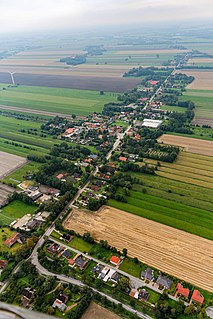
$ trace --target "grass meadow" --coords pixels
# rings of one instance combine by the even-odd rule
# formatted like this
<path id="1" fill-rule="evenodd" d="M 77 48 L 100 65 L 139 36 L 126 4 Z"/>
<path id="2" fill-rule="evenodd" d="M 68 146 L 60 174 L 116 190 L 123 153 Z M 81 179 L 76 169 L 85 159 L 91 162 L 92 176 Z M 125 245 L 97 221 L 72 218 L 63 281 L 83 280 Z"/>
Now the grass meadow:
<path id="1" fill-rule="evenodd" d="M 73 114 L 85 116 L 90 114 L 95 111 L 97 112 L 101 112 L 103 108 L 104 104 L 116 101 L 117 97 L 117 93 L 106 93 L 101 96 L 99 91 L 80 90 L 70 89 L 55 88 L 31 86 L 19 86 L 17 87 L 9 87 L 4 90 L 0 90 L 0 104 L 25 108 L 29 109 L 38 110 L 61 113 L 69 114 Z M 2 84 L 0 87 L 2 88 Z"/>
<path id="2" fill-rule="evenodd" d="M 187 89 L 186 93 L 181 97 L 180 96 L 180 101 L 190 100 L 192 101 L 196 104 L 195 113 L 195 114 L 197 118 L 200 117 L 213 118 L 213 106 L 212 108 L 213 102 L 213 90 L 201 90 Z"/>

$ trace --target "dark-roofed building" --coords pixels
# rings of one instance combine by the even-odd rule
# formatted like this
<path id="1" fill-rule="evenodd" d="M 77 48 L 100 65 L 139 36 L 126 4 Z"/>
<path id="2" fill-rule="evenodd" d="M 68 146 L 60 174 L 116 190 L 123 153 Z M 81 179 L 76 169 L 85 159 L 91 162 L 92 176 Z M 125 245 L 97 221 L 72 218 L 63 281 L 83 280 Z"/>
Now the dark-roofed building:
<path id="1" fill-rule="evenodd" d="M 23 297 L 29 300 L 31 300 L 34 296 L 34 290 L 29 287 L 27 288 L 25 288 L 23 292 Z"/>
<path id="2" fill-rule="evenodd" d="M 102 271 L 104 267 L 102 265 L 98 264 L 96 266 L 92 268 L 92 272 L 95 274 L 100 274 Z"/>
<path id="3" fill-rule="evenodd" d="M 62 239 L 65 241 L 70 242 L 73 238 L 73 236 L 69 234 L 63 234 Z"/>
<path id="4" fill-rule="evenodd" d="M 111 277 L 111 281 L 112 281 L 117 284 L 118 284 L 119 280 L 120 280 L 121 276 L 118 272 L 115 272 Z"/>
<path id="5" fill-rule="evenodd" d="M 72 256 L 72 252 L 70 250 L 66 250 L 62 253 L 62 257 L 68 259 L 70 259 Z"/>
<path id="6" fill-rule="evenodd" d="M 149 293 L 144 289 L 143 289 L 139 291 L 138 298 L 139 300 L 148 301 L 149 295 Z"/>
<path id="7" fill-rule="evenodd" d="M 75 265 L 77 265 L 81 270 L 85 267 L 88 262 L 88 260 L 83 258 L 81 254 L 80 256 L 78 256 L 75 260 Z"/>
<path id="8" fill-rule="evenodd" d="M 153 269 L 149 268 L 145 269 L 147 270 L 142 271 L 141 276 L 142 278 L 146 280 L 153 281 L 154 279 L 154 273 Z"/>
<path id="9" fill-rule="evenodd" d="M 47 248 L 47 251 L 54 255 L 57 255 L 55 254 L 59 253 L 60 249 L 60 246 L 58 244 L 54 243 L 50 244 Z"/>
<path id="10" fill-rule="evenodd" d="M 168 278 L 164 277 L 160 275 L 159 275 L 156 282 L 160 288 L 161 287 L 168 289 L 169 290 L 170 290 L 172 286 L 173 282 Z"/>
<path id="11" fill-rule="evenodd" d="M 61 292 L 60 292 L 57 298 L 59 300 L 63 303 L 66 304 L 68 300 L 68 296 L 67 296 Z"/>

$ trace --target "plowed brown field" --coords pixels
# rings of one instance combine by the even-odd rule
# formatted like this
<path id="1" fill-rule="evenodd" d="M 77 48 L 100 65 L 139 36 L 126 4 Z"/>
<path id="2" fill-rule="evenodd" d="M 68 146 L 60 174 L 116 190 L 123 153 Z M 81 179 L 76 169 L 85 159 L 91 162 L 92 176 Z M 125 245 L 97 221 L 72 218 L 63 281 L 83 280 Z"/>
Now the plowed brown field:
<path id="1" fill-rule="evenodd" d="M 201 154 L 202 155 L 213 156 L 213 142 L 211 141 L 185 137 L 166 134 L 163 134 L 158 140 L 158 142 L 162 142 L 166 144 L 179 146 L 184 148 L 187 151 L 193 153 Z"/>
<path id="2" fill-rule="evenodd" d="M 112 245 L 120 249 L 127 248 L 129 256 L 137 257 L 143 262 L 151 266 L 161 270 L 209 291 L 213 292 L 213 246 L 211 241 L 161 224 L 123 211 L 106 206 L 104 206 L 96 213 L 89 213 L 74 208 L 72 212 L 64 223 L 65 228 L 72 229 L 81 234 L 86 232 L 90 232 L 96 240 L 105 239 Z"/>

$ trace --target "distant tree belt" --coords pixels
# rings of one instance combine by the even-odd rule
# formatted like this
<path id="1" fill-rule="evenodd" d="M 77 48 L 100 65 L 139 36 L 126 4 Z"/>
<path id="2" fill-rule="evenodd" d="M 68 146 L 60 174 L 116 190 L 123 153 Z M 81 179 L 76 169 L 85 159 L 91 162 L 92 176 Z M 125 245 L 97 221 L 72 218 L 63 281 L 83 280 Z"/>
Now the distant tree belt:
<path id="1" fill-rule="evenodd" d="M 182 66 L 177 69 L 213 69 L 213 66 L 205 66 L 191 65 L 184 65 L 186 66 Z"/>
<path id="2" fill-rule="evenodd" d="M 86 59 L 85 55 L 77 55 L 73 57 L 68 57 L 62 58 L 61 57 L 60 62 L 63 62 L 67 64 L 68 65 L 75 65 L 82 64 L 86 63 Z"/>

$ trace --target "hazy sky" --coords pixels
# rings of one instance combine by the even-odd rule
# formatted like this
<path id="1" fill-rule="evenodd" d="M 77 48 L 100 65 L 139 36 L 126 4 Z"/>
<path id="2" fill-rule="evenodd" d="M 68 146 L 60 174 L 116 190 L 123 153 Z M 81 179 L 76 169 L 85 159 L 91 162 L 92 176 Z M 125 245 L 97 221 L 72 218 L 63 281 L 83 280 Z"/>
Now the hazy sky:
<path id="1" fill-rule="evenodd" d="M 213 18 L 213 0 L 0 0 L 0 32 L 10 32 L 23 31 L 40 30 L 44 29 L 46 30 L 74 28 L 81 26 L 112 25 L 116 24 L 121 25 L 128 23 L 135 24 L 153 21 L 163 23 L 176 20 L 185 21 L 188 19 L 196 19 L 198 23 L 207 19 Z"/>

